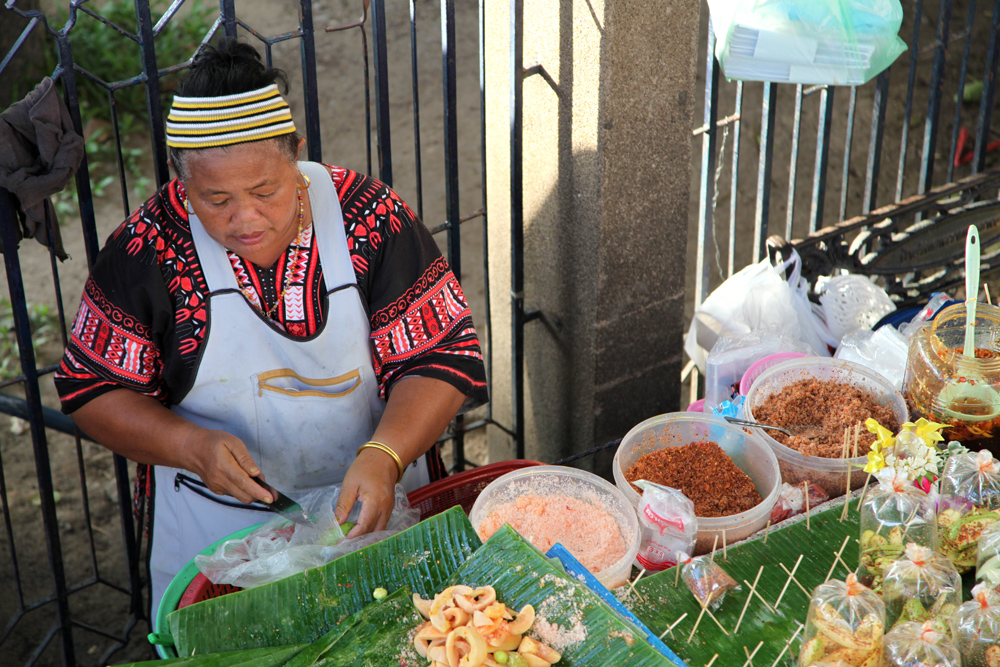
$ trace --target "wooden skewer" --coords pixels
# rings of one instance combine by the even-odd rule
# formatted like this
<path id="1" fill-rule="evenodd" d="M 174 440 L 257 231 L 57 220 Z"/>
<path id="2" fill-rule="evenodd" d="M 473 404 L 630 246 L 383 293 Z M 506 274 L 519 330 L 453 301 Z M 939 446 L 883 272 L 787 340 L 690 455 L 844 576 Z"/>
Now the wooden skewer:
<path id="1" fill-rule="evenodd" d="M 687 643 L 690 644 L 691 639 L 692 640 L 695 633 L 707 608 L 706 606 L 702 605 L 701 607 L 701 611 L 698 616 L 692 629 L 692 630 L 687 639 Z"/>
<path id="2" fill-rule="evenodd" d="M 852 570 L 843 560 L 838 554 L 835 560 L 838 562 L 840 562 L 843 567 L 849 572 L 853 571 Z"/>
<path id="3" fill-rule="evenodd" d="M 710 559 L 714 564 L 714 558 L 716 549 L 718 542 L 719 536 L 717 532 L 714 537 L 712 550 L 711 552 Z"/>
<path id="4" fill-rule="evenodd" d="M 844 540 L 841 546 L 839 551 L 835 553 L 835 558 L 828 573 L 824 579 L 824 583 L 830 580 L 832 574 L 835 569 L 838 562 L 842 562 L 841 559 L 841 555 L 847 544 L 851 536 L 845 536 Z"/>
<path id="5" fill-rule="evenodd" d="M 757 597 L 768 610 L 773 613 L 776 613 L 775 609 L 763 597 L 760 592 L 755 589 L 751 588 L 751 584 L 745 579 L 743 579 L 743 583 L 749 588 L 751 589 L 752 594 L 757 596 Z"/>
<path id="6" fill-rule="evenodd" d="M 763 540 L 763 544 L 766 545 L 767 543 L 771 521 L 769 518 L 768 520 L 765 531 L 765 535 Z"/>
<path id="7" fill-rule="evenodd" d="M 760 648 L 764 644 L 762 639 L 752 653 L 748 653 L 747 657 L 747 661 L 744 663 L 743 667 L 747 667 L 748 664 L 751 667 L 752 667 L 752 659 L 756 654 Z M 745 653 L 747 649 L 744 645 L 744 647 Z"/>
<path id="8" fill-rule="evenodd" d="M 642 577 L 646 573 L 646 569 L 642 568 L 640 572 L 637 576 L 634 581 L 629 581 L 630 590 L 638 596 L 644 600 L 646 599 L 642 594 L 635 589 L 635 585 Z"/>
<path id="9" fill-rule="evenodd" d="M 679 586 L 679 578 L 681 566 L 681 563 L 678 562 L 675 566 L 676 570 L 675 575 L 675 588 Z"/>
<path id="10" fill-rule="evenodd" d="M 774 662 L 771 667 L 777 667 L 784 655 L 789 649 L 792 643 L 804 627 L 801 623 L 798 627 L 792 637 L 787 640 L 784 647 Z"/>
<path id="11" fill-rule="evenodd" d="M 803 483 L 804 500 L 805 508 L 805 518 L 806 522 L 807 530 L 811 530 L 810 523 L 810 508 L 809 495 L 808 480 L 804 480 Z"/>
<path id="12" fill-rule="evenodd" d="M 758 582 L 763 570 L 763 566 L 761 565 L 753 583 L 750 587 L 748 595 L 733 631 L 734 634 L 738 634 L 739 627 L 753 597 L 753 593 L 755 592 Z"/>
<path id="13" fill-rule="evenodd" d="M 860 512 L 863 503 L 866 495 L 868 486 L 872 475 L 873 474 L 869 473 L 866 479 L 863 489 L 862 493 L 857 506 L 857 510 Z"/>
<path id="14" fill-rule="evenodd" d="M 719 656 L 718 654 L 714 654 L 711 660 L 707 663 L 705 667 L 711 667 L 715 661 Z"/>
<path id="15" fill-rule="evenodd" d="M 803 556 L 804 555 L 800 554 L 790 574 L 789 579 L 787 579 L 774 605 L 775 611 L 780 606 L 780 602 L 783 597 L 794 574 L 802 561 Z"/>
<path id="16" fill-rule="evenodd" d="M 708 615 L 716 624 L 723 632 L 726 636 L 730 636 L 730 634 L 721 623 L 708 608 L 707 605 L 702 605 L 703 609 Z"/>
<path id="17" fill-rule="evenodd" d="M 991 299 L 989 288 L 987 283 L 984 283 L 983 285 L 985 292 L 987 303 L 992 306 Z"/>
<path id="18" fill-rule="evenodd" d="M 722 538 L 724 558 L 724 562 L 728 562 L 727 549 L 726 529 L 724 527 L 722 530 Z"/>
<path id="19" fill-rule="evenodd" d="M 860 432 L 861 424 L 860 422 L 855 425 L 854 434 L 854 440 L 853 447 L 852 458 L 857 458 L 857 454 Z"/>
<path id="20" fill-rule="evenodd" d="M 659 637 L 661 639 L 669 632 L 673 637 L 672 631 L 675 627 L 687 617 L 687 612 L 685 612 L 673 623 L 669 626 L 667 628 Z"/>
<path id="21" fill-rule="evenodd" d="M 793 581 L 808 598 L 811 598 L 811 595 L 799 581 L 795 578 L 793 574 L 789 572 L 785 566 L 781 563 L 778 564 L 789 577 L 791 581 Z"/>

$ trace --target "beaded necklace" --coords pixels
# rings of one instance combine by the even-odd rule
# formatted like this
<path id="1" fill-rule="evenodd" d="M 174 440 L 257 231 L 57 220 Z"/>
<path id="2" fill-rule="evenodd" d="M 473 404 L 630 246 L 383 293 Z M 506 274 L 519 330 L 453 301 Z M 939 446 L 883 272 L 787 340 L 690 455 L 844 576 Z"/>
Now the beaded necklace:
<path id="1" fill-rule="evenodd" d="M 299 209 L 297 234 L 293 242 L 296 249 L 293 261 L 287 262 L 285 272 L 283 287 L 274 304 L 266 311 L 256 303 L 253 292 L 249 284 L 240 286 L 241 291 L 248 300 L 253 305 L 268 318 L 275 312 L 290 287 L 294 268 L 300 260 L 301 248 L 301 236 L 303 231 L 304 215 L 304 204 L 301 189 L 296 182 L 296 192 Z M 243 281 L 239 275 L 241 284 Z"/>

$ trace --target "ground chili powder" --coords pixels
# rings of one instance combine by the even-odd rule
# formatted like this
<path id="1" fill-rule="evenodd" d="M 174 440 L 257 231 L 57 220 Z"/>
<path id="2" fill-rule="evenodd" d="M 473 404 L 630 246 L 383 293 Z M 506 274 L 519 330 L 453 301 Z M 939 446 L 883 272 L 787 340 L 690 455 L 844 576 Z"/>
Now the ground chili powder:
<path id="1" fill-rule="evenodd" d="M 668 447 L 642 455 L 624 474 L 629 483 L 642 479 L 681 490 L 694 504 L 697 517 L 717 517 L 733 515 L 753 508 L 762 500 L 749 476 L 734 464 L 731 458 L 714 442 L 703 441 L 691 443 L 676 447 Z M 641 490 L 633 486 L 636 491 L 641 494 Z"/>

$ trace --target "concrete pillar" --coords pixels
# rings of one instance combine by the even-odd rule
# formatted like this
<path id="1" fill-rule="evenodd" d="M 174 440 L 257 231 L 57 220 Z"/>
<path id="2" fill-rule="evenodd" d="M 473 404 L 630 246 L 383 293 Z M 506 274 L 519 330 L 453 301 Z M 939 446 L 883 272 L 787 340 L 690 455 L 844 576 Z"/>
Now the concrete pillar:
<path id="1" fill-rule="evenodd" d="M 645 418 L 678 409 L 679 399 L 693 112 L 698 95 L 695 89 L 699 2 L 622 0 L 532 0 L 524 5 L 524 66 L 536 72 L 524 81 L 523 163 L 525 308 L 541 310 L 545 317 L 527 324 L 525 354 L 526 456 L 551 461 L 611 441 Z M 510 424 L 510 293 L 509 2 L 487 2 L 487 156 L 493 358 L 493 416 L 502 423 Z M 491 429 L 490 460 L 512 458 L 513 443 L 497 429 Z"/>

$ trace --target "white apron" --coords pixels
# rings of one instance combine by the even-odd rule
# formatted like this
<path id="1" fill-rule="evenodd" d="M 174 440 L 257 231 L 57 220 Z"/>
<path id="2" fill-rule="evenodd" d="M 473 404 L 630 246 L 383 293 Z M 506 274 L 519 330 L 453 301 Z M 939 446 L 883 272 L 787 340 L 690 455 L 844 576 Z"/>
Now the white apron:
<path id="1" fill-rule="evenodd" d="M 339 198 L 325 166 L 301 161 L 298 168 L 312 180 L 308 193 L 313 214 L 313 232 L 328 292 L 327 320 L 312 337 L 296 338 L 288 335 L 257 310 L 241 293 L 225 248 L 208 235 L 197 216 L 189 214 L 193 238 L 209 291 L 208 327 L 192 389 L 172 411 L 202 427 L 226 431 L 241 439 L 270 484 L 293 497 L 315 488 L 341 483 L 361 444 L 370 439 L 385 407 L 372 366 L 369 323 L 348 250 Z M 151 562 L 153 627 L 164 590 L 179 570 L 204 548 L 238 530 L 270 519 L 273 515 L 261 505 L 245 505 L 231 497 L 212 494 L 192 472 L 155 465 L 155 496 Z M 406 470 L 402 483 L 407 492 L 430 482 L 425 460 L 422 456 Z"/>

